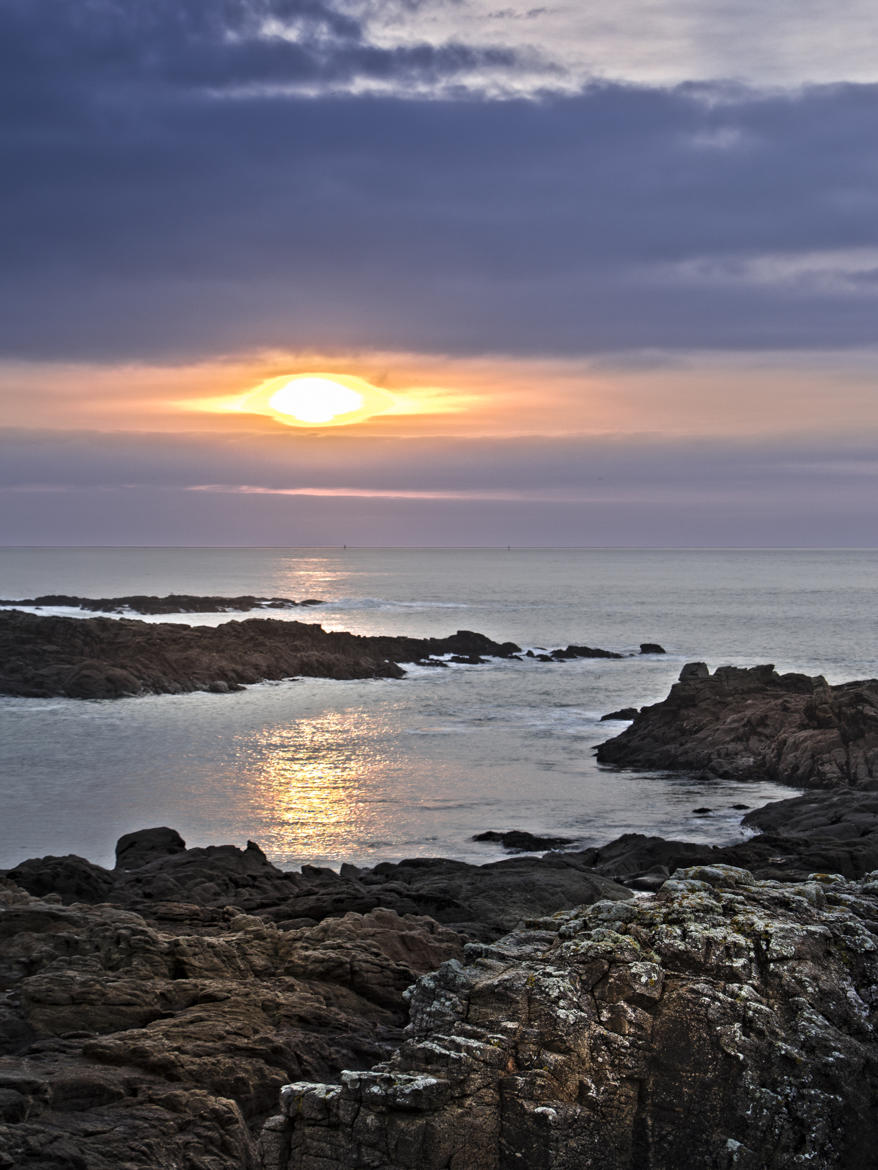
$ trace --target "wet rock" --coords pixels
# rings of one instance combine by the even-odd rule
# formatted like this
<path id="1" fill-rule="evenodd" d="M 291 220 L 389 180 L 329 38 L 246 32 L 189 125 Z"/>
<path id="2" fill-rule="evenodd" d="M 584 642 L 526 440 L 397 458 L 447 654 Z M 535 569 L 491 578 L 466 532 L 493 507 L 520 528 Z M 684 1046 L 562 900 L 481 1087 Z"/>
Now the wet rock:
<path id="1" fill-rule="evenodd" d="M 625 721 L 630 721 L 636 718 L 640 709 L 633 707 L 627 707 L 601 716 L 601 721 L 608 721 L 612 720 Z"/>
<path id="2" fill-rule="evenodd" d="M 561 849 L 565 846 L 573 843 L 574 839 L 561 836 L 537 835 L 523 830 L 497 831 L 491 830 L 473 836 L 471 840 L 478 841 L 497 842 L 506 849 L 513 852 L 522 852 Z"/>
<path id="3" fill-rule="evenodd" d="M 829 686 L 823 678 L 794 674 L 779 675 L 770 664 L 750 668 L 720 667 L 711 676 L 702 662 L 685 665 L 679 679 L 663 702 L 642 709 L 630 727 L 597 749 L 599 762 L 638 769 L 683 769 L 707 777 L 716 776 L 740 779 L 769 779 L 801 787 L 878 786 L 878 679 Z"/>
<path id="4" fill-rule="evenodd" d="M 873 994 L 878 977 L 878 874 L 858 884 L 824 876 L 793 885 L 757 881 L 745 870 L 713 865 L 679 870 L 652 899 L 598 904 L 538 921 L 490 946 L 469 946 L 464 963 L 452 961 L 419 981 L 412 993 L 408 1040 L 390 1059 L 368 1070 L 350 1070 L 333 1083 L 293 1082 L 282 1091 L 283 1114 L 271 1122 L 275 1156 L 269 1170 L 366 1170 L 438 1170 L 464 1164 L 472 1170 L 502 1170 L 517 1165 L 543 1170 L 678 1170 L 682 1167 L 740 1167 L 744 1170 L 783 1170 L 792 1165 L 816 1164 L 825 1170 L 863 1170 L 873 1166 L 878 1122 L 872 1103 L 878 1084 Z"/>
<path id="5" fill-rule="evenodd" d="M 565 648 L 560 648 L 552 651 L 550 657 L 554 660 L 559 661 L 588 658 L 619 659 L 624 658 L 623 654 L 583 645 L 569 645 Z"/>
<path id="6" fill-rule="evenodd" d="M 35 615 L 9 609 L 0 613 L 0 693 L 34 697 L 61 696 L 88 699 L 107 699 L 145 693 L 179 693 L 205 689 L 222 694 L 259 681 L 300 676 L 345 679 L 402 678 L 406 671 L 399 665 L 437 656 L 456 655 L 467 661 L 511 657 L 520 650 L 513 642 L 498 643 L 473 631 L 462 631 L 445 638 L 363 636 L 340 632 L 326 632 L 318 624 L 262 619 L 227 622 L 215 628 L 143 622 L 125 618 L 73 618 Z"/>
<path id="7" fill-rule="evenodd" d="M 85 611 L 109 613 L 132 612 L 147 615 L 158 615 L 165 614 L 246 611 L 256 609 L 281 609 L 318 606 L 324 603 L 313 598 L 300 601 L 280 597 L 268 598 L 249 595 L 233 597 L 172 594 L 162 597 L 147 595 L 135 595 L 113 598 L 91 598 L 72 595 L 43 595 L 39 597 L 13 600 L 9 599 L 0 600 L 0 607 L 54 607 L 77 608 Z"/>
<path id="8" fill-rule="evenodd" d="M 660 644 L 647 642 L 640 644 L 640 654 L 644 655 L 655 654 L 666 655 L 666 651 Z"/>

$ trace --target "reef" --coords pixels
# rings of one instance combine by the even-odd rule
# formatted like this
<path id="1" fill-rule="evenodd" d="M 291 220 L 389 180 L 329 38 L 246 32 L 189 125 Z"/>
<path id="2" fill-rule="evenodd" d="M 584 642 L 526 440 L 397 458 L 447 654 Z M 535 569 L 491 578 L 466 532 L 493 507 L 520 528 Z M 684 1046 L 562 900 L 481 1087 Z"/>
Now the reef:
<path id="1" fill-rule="evenodd" d="M 0 607 L 23 608 L 72 608 L 95 613 L 120 613 L 127 612 L 149 615 L 184 613 L 207 613 L 245 611 L 257 609 L 283 609 L 318 606 L 324 603 L 317 599 L 296 600 L 279 597 L 269 598 L 247 595 L 233 597 L 172 594 L 161 597 L 153 595 L 134 595 L 112 598 L 93 598 L 74 595 L 54 594 L 24 599 L 0 599 Z"/>
<path id="2" fill-rule="evenodd" d="M 227 621 L 216 627 L 168 623 L 150 623 L 123 617 L 79 618 L 0 609 L 0 694 L 39 698 L 60 696 L 81 699 L 107 699 L 146 694 L 176 694 L 200 690 L 223 694 L 254 683 L 299 677 L 343 679 L 403 678 L 405 663 L 442 667 L 449 661 L 467 665 L 479 665 L 492 658 L 522 658 L 521 648 L 512 642 L 497 642 L 477 632 L 461 630 L 447 637 L 370 636 L 326 631 L 317 623 L 257 618 Z M 159 598 L 91 599 L 95 606 L 120 609 L 131 601 L 173 603 L 174 609 L 143 609 L 151 613 L 215 610 L 221 600 L 229 607 L 261 600 L 268 606 L 313 605 L 319 602 L 288 603 L 285 599 Z M 525 656 L 555 663 L 584 658 L 624 658 L 623 654 L 583 645 L 572 645 L 537 654 L 529 650 Z M 61 604 L 60 595 L 28 601 Z M 200 603 L 187 610 L 179 608 L 185 600 Z"/>
<path id="3" fill-rule="evenodd" d="M 402 678 L 405 672 L 399 663 L 421 662 L 443 655 L 510 657 L 520 652 L 515 643 L 498 643 L 480 634 L 464 630 L 445 638 L 422 638 L 367 636 L 325 631 L 319 624 L 269 619 L 230 620 L 216 627 L 144 622 L 125 618 L 81 618 L 31 614 L 16 610 L 0 611 L 0 693 L 27 697 L 114 698 L 149 693 L 175 694 L 200 690 L 225 693 L 252 683 L 303 676 L 341 679 Z"/>

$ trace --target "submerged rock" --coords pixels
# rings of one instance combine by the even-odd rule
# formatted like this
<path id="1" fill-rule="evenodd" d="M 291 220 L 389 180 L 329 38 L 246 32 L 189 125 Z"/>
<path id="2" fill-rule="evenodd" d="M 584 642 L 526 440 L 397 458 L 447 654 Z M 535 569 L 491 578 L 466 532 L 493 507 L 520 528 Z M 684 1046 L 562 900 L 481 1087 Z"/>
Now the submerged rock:
<path id="1" fill-rule="evenodd" d="M 538 835 L 525 831 L 519 830 L 501 831 L 489 830 L 473 836 L 472 840 L 498 843 L 508 850 L 514 852 L 557 850 L 573 843 L 574 839 L 561 836 Z"/>
<path id="2" fill-rule="evenodd" d="M 796 885 L 755 881 L 747 871 L 718 865 L 679 870 L 653 899 L 599 904 L 538 921 L 490 946 L 468 946 L 464 965 L 455 959 L 418 981 L 412 992 L 408 1039 L 390 1059 L 370 1069 L 343 1073 L 338 1083 L 293 1082 L 282 1093 L 283 1114 L 272 1121 L 264 1151 L 266 1170 L 358 1170 L 379 1166 L 384 1170 L 502 1170 L 517 1165 L 533 1170 L 678 1170 L 684 1167 L 739 1167 L 743 1170 L 782 1170 L 798 1164 L 850 1170 L 873 1168 L 878 1122 L 872 1103 L 878 1084 L 878 1053 L 873 1026 L 878 968 L 878 874 L 857 884 L 824 875 Z"/>
<path id="3" fill-rule="evenodd" d="M 642 709 L 629 728 L 597 748 L 598 762 L 639 769 L 682 769 L 706 776 L 773 780 L 801 787 L 878 786 L 878 679 L 829 686 L 822 677 L 777 673 L 770 664 L 750 668 L 720 667 L 711 675 L 703 662 L 686 665 L 665 701 Z"/>

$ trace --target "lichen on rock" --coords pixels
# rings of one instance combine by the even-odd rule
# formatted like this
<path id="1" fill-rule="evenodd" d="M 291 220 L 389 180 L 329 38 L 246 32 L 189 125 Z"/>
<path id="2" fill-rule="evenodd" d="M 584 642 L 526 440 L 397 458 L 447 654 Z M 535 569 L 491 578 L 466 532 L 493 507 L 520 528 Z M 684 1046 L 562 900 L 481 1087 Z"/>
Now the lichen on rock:
<path id="1" fill-rule="evenodd" d="M 418 981 L 409 993 L 411 1019 L 403 1047 L 373 1070 L 345 1075 L 338 1086 L 298 1083 L 284 1092 L 287 1151 L 265 1170 L 324 1170 L 328 1168 L 400 1170 L 679 1170 L 690 1167 L 772 1170 L 803 1165 L 850 1170 L 874 1166 L 878 1121 L 873 1110 L 878 1052 L 872 1026 L 878 989 L 878 873 L 858 882 L 818 874 L 803 883 L 758 882 L 745 870 L 713 864 L 678 870 L 655 897 L 595 904 L 541 919 L 493 944 L 470 944 L 462 963 L 454 959 Z"/>

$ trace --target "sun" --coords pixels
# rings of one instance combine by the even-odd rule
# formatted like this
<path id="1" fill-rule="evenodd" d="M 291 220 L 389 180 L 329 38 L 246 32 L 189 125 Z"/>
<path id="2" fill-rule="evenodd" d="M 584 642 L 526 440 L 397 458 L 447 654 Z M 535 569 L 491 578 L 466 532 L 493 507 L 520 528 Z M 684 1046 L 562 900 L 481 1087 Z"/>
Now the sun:
<path id="1" fill-rule="evenodd" d="M 351 387 L 325 377 L 309 375 L 290 377 L 268 400 L 269 407 L 280 414 L 288 416 L 307 424 L 323 424 L 361 410 L 364 405 L 364 396 Z"/>
<path id="2" fill-rule="evenodd" d="M 397 411 L 398 405 L 397 396 L 353 374 L 318 371 L 303 372 L 272 377 L 261 383 L 236 402 L 236 409 L 269 416 L 282 425 L 303 428 L 318 428 L 344 426 L 365 422 L 375 416 Z"/>

